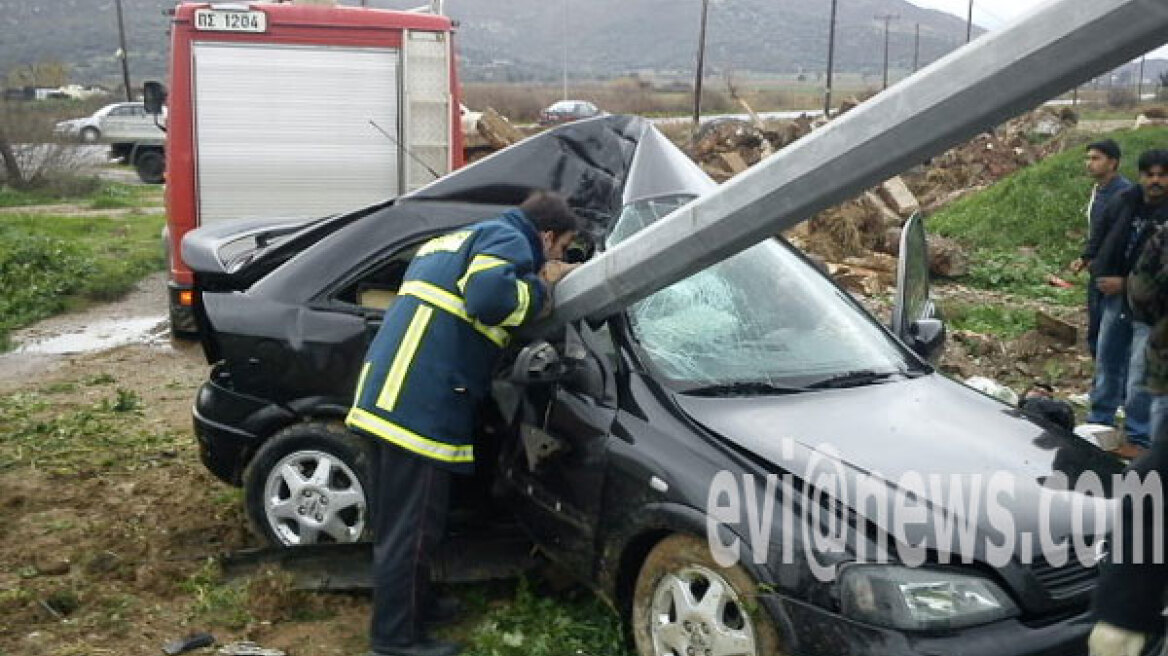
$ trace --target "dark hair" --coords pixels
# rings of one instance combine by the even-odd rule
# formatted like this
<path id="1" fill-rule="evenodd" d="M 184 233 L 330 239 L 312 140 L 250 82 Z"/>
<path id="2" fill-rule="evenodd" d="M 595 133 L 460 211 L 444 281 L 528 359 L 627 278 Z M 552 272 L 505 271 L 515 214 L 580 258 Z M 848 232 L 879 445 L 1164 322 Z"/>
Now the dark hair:
<path id="1" fill-rule="evenodd" d="M 1121 149 L 1117 142 L 1112 139 L 1106 139 L 1093 142 L 1086 146 L 1086 150 L 1096 150 L 1110 158 L 1116 160 L 1120 160 L 1122 155 Z"/>
<path id="2" fill-rule="evenodd" d="M 1149 171 L 1153 166 L 1159 166 L 1168 171 L 1168 150 L 1162 149 L 1152 149 L 1142 153 L 1138 161 L 1138 169 L 1141 173 Z"/>
<path id="3" fill-rule="evenodd" d="M 540 190 L 531 193 L 519 207 L 534 225 L 537 231 L 542 232 L 550 231 L 557 236 L 570 232 L 579 232 L 581 222 L 572 210 L 562 194 Z"/>

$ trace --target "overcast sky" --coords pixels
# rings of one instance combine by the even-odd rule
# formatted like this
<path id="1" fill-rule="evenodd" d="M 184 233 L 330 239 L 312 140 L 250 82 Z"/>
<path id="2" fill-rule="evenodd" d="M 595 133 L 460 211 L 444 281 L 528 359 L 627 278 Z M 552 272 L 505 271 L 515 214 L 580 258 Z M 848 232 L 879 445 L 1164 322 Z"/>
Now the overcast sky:
<path id="1" fill-rule="evenodd" d="M 1000 26 L 1048 0 L 973 0 L 973 20 L 976 25 L 991 30 Z M 966 18 L 969 6 L 968 0 L 907 0 L 919 6 L 941 10 Z M 1155 51 L 1153 57 L 1168 58 L 1168 45 Z"/>

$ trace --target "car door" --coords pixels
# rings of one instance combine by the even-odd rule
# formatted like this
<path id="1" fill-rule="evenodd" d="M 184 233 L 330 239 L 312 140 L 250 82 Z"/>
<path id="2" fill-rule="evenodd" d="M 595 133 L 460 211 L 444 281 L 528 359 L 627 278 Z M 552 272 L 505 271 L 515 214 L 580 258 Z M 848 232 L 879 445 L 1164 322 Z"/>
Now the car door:
<path id="1" fill-rule="evenodd" d="M 112 109 L 106 117 L 101 128 L 103 135 L 108 139 L 115 139 L 124 137 L 131 128 L 133 106 L 129 105 L 120 105 Z"/>
<path id="2" fill-rule="evenodd" d="M 615 350 L 606 324 L 595 330 L 582 325 L 568 328 L 561 351 L 563 375 L 548 383 L 530 383 L 520 386 L 505 386 L 518 395 L 515 424 L 518 438 L 503 446 L 501 460 L 504 478 L 518 494 L 519 502 L 515 508 L 518 519 L 538 543 L 558 560 L 580 571 L 587 571 L 594 556 L 597 521 L 600 515 L 608 460 L 607 456 L 613 423 L 616 416 Z"/>

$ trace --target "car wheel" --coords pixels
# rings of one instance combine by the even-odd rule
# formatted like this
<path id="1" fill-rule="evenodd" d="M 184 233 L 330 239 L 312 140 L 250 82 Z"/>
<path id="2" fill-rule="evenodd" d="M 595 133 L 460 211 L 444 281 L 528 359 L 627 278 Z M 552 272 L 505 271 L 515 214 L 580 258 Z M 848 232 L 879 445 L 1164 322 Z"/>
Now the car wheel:
<path id="1" fill-rule="evenodd" d="M 674 535 L 657 544 L 644 561 L 635 585 L 632 612 L 632 627 L 638 654 L 642 656 L 768 656 L 781 653 L 775 623 L 758 602 L 758 587 L 750 575 L 740 566 L 724 568 L 715 563 L 705 542 L 689 535 Z"/>
<path id="2" fill-rule="evenodd" d="M 87 127 L 82 129 L 79 136 L 82 142 L 87 143 L 95 143 L 100 137 L 100 132 L 97 128 L 91 127 Z"/>
<path id="3" fill-rule="evenodd" d="M 155 150 L 150 150 L 139 154 L 135 165 L 137 174 L 141 181 L 148 184 L 160 184 L 164 181 L 165 159 L 162 153 Z"/>
<path id="4" fill-rule="evenodd" d="M 277 433 L 260 448 L 244 472 L 245 502 L 247 514 L 254 529 L 269 542 L 277 546 L 356 542 L 369 537 L 368 500 L 371 456 L 369 442 L 336 424 L 310 422 L 289 427 Z"/>

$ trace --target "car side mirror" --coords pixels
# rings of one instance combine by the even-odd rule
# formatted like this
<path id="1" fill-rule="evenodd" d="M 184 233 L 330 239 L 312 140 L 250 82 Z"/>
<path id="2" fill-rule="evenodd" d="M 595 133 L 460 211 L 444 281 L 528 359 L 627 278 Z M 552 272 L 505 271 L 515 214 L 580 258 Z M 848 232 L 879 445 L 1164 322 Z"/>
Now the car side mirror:
<path id="1" fill-rule="evenodd" d="M 161 115 L 167 98 L 167 91 L 164 85 L 156 81 L 146 81 L 143 86 L 143 99 L 146 113 L 156 116 Z"/>
<path id="2" fill-rule="evenodd" d="M 511 372 L 510 381 L 524 385 L 553 383 L 559 381 L 565 373 L 566 368 L 557 351 L 551 344 L 543 340 L 538 340 L 524 347 L 516 358 Z"/>
<path id="3" fill-rule="evenodd" d="M 946 339 L 946 329 L 943 321 L 935 318 L 927 318 L 911 322 L 909 330 L 911 349 L 925 359 L 931 362 L 935 361 L 940 355 Z"/>

